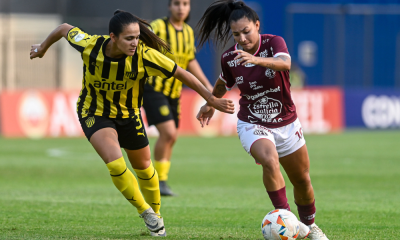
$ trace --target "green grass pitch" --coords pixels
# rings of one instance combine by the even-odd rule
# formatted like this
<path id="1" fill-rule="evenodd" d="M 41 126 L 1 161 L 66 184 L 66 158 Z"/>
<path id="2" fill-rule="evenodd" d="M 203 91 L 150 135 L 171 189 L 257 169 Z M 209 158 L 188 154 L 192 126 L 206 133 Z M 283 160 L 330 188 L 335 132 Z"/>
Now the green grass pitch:
<path id="1" fill-rule="evenodd" d="M 15 139 L 0 139 L 0 239 L 152 239 L 136 211 L 123 197 L 112 184 L 106 167 L 85 138 L 77 139 L 51 139 L 37 140 Z M 306 136 L 311 162 L 311 176 L 316 195 L 317 216 L 315 221 L 325 232 L 330 240 L 389 239 L 399 239 L 400 232 L 400 131 L 373 132 L 355 131 L 336 135 Z M 179 197 L 163 198 L 161 212 L 164 218 L 169 239 L 262 239 L 260 228 L 261 220 L 273 207 L 262 184 L 261 169 L 243 149 L 237 137 L 221 138 L 180 137 L 175 147 L 169 184 Z M 296 206 L 293 201 L 292 188 L 285 175 L 289 203 L 297 216 Z M 150 139 L 153 145 L 155 139 Z"/>

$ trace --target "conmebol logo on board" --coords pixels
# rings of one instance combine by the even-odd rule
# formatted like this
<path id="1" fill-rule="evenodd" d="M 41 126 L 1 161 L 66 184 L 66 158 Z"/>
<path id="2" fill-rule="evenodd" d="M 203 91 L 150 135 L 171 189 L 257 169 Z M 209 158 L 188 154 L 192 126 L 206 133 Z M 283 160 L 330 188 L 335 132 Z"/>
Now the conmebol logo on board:
<path id="1" fill-rule="evenodd" d="M 400 127 L 400 97 L 384 95 L 378 95 L 380 96 L 372 95 L 368 95 L 364 100 L 362 106 L 362 118 L 365 124 L 369 128 L 387 128 Z"/>

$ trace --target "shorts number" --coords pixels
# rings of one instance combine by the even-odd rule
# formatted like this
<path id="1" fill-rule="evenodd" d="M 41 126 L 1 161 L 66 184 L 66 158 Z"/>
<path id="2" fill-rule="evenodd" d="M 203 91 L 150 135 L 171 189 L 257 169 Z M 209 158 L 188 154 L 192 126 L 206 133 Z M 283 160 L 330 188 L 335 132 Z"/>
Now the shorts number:
<path id="1" fill-rule="evenodd" d="M 138 126 L 136 126 L 137 131 L 138 130 L 142 128 L 143 127 L 142 124 L 140 117 L 140 114 L 139 113 L 135 113 L 136 118 L 136 122 L 138 122 Z"/>
<path id="2" fill-rule="evenodd" d="M 303 138 L 303 134 L 302 129 L 301 127 L 295 134 L 296 135 L 299 137 L 299 140 Z"/>

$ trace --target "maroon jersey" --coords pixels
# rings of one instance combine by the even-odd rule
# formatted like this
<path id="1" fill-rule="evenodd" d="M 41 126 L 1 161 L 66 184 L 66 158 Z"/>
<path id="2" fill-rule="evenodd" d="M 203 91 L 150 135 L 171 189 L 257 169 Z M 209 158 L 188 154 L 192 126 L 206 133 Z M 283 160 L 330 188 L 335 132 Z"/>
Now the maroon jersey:
<path id="1" fill-rule="evenodd" d="M 240 107 L 238 118 L 243 121 L 251 123 L 255 123 L 270 128 L 276 128 L 284 126 L 294 122 L 297 118 L 296 109 L 291 97 L 289 75 L 289 71 L 277 71 L 254 64 L 238 65 L 234 59 L 237 54 L 232 53 L 241 46 L 237 44 L 230 48 L 222 55 L 221 60 L 222 73 L 219 78 L 226 82 L 226 87 L 229 91 L 236 83 L 240 91 L 241 98 L 239 102 Z M 283 38 L 278 36 L 267 34 L 260 35 L 259 47 L 254 56 L 261 57 L 276 57 L 282 55 L 290 56 L 285 42 Z"/>

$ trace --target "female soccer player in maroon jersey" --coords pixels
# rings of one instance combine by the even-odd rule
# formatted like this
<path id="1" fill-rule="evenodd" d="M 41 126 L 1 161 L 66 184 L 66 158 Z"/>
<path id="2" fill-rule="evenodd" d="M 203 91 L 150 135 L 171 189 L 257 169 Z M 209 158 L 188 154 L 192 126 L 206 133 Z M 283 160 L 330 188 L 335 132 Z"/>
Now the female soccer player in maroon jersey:
<path id="1" fill-rule="evenodd" d="M 229 39 L 229 32 L 232 31 L 234 39 L 237 43 L 224 52 L 221 58 L 222 72 L 214 87 L 213 94 L 217 97 L 221 97 L 236 84 L 240 90 L 241 98 L 239 102 L 240 108 L 238 115 L 237 131 L 243 147 L 263 168 L 263 182 L 275 209 L 290 209 L 287 199 L 284 179 L 280 170 L 281 163 L 294 187 L 294 196 L 301 221 L 299 239 L 306 238 L 322 240 L 328 240 L 320 228 L 314 223 L 314 219 L 316 210 L 315 205 L 314 193 L 309 174 L 309 158 L 300 123 L 297 117 L 296 108 L 291 98 L 289 75 L 291 60 L 285 41 L 282 37 L 269 34 L 259 34 L 260 22 L 256 12 L 241 1 L 227 0 L 219 0 L 210 5 L 199 22 L 200 32 L 200 46 L 210 39 L 211 34 L 215 33 L 213 38 L 226 44 Z M 197 117 L 202 126 L 208 124 L 214 113 L 214 108 L 206 104 L 200 109 Z"/>

